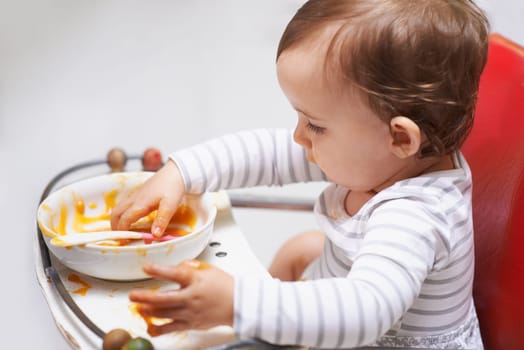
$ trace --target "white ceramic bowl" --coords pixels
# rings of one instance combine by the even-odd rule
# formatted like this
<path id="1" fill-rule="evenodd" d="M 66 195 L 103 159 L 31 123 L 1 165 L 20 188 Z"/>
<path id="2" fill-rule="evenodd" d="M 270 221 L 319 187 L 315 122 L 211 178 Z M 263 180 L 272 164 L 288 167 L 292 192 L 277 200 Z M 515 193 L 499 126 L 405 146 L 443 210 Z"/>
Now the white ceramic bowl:
<path id="1" fill-rule="evenodd" d="M 74 226 L 78 224 L 79 211 L 82 211 L 82 224 L 109 226 L 109 213 L 114 204 L 138 189 L 153 173 L 149 172 L 137 172 L 133 173 L 116 173 L 94 177 L 68 185 L 50 194 L 38 207 L 37 220 L 48 248 L 61 263 L 74 270 L 98 278 L 112 280 L 136 280 L 149 278 L 142 270 L 143 263 L 152 262 L 163 264 L 175 264 L 187 259 L 195 258 L 204 250 L 210 239 L 217 210 L 210 194 L 198 196 L 186 196 L 183 203 L 192 208 L 198 218 L 191 233 L 168 241 L 146 244 L 142 241 L 124 246 L 110 246 L 93 243 L 79 246 L 61 247 L 50 243 L 52 238 L 68 232 L 68 230 L 75 230 Z"/>

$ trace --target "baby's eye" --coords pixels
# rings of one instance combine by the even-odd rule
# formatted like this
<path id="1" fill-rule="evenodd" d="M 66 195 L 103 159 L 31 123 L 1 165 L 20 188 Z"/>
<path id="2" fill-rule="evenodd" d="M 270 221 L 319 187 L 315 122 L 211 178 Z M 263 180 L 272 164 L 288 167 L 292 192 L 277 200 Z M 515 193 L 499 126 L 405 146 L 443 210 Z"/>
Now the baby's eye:
<path id="1" fill-rule="evenodd" d="M 306 125 L 307 128 L 313 132 L 317 134 L 322 134 L 325 130 L 325 128 L 321 127 L 315 125 L 310 122 L 309 121 Z"/>

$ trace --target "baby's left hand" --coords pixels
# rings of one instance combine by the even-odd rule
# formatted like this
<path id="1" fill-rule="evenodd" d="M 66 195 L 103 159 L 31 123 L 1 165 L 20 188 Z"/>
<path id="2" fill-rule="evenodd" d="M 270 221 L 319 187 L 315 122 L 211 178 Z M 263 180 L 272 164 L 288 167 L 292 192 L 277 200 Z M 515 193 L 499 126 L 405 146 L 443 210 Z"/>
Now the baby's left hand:
<path id="1" fill-rule="evenodd" d="M 135 290 L 130 293 L 130 300 L 139 304 L 137 309 L 143 317 L 168 318 L 171 322 L 161 325 L 148 324 L 148 333 L 153 336 L 159 335 L 175 331 L 194 329 L 206 329 L 219 325 L 233 325 L 233 306 L 234 284 L 233 277 L 225 272 L 207 263 L 196 260 L 189 260 L 175 266 L 165 266 L 153 264 L 144 265 L 144 271 L 153 277 L 172 281 L 180 284 L 180 289 L 154 291 L 150 290 Z"/>

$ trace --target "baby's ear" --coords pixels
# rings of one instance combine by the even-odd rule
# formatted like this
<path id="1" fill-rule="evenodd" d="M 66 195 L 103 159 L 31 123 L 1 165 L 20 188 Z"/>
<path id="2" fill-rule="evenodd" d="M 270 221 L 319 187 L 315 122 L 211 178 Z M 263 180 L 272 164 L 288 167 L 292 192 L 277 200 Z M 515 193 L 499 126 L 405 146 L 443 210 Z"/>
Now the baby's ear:
<path id="1" fill-rule="evenodd" d="M 390 120 L 391 141 L 390 146 L 393 153 L 400 158 L 406 158 L 414 155 L 418 152 L 421 145 L 422 139 L 421 131 L 417 124 L 407 117 L 397 116 Z"/>

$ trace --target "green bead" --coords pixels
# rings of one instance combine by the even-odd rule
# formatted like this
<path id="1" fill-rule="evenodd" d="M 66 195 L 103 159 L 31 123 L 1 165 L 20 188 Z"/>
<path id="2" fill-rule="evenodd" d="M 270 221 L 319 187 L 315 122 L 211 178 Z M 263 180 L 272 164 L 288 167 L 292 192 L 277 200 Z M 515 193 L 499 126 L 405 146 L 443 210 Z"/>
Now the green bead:
<path id="1" fill-rule="evenodd" d="M 154 348 L 151 342 L 144 338 L 138 337 L 130 340 L 123 346 L 121 350 L 154 350 Z"/>

